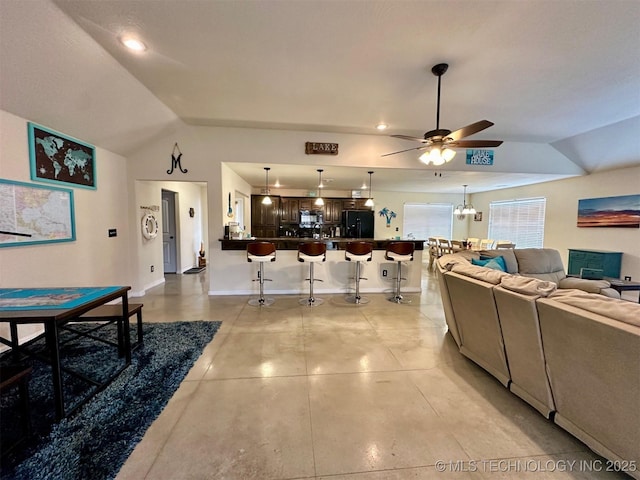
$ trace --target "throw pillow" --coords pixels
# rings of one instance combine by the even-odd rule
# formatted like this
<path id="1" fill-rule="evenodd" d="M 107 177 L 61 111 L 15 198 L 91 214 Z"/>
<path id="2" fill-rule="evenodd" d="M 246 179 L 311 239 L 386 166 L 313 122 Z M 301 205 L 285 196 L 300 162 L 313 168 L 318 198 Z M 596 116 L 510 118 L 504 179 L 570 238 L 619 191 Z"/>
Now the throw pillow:
<path id="1" fill-rule="evenodd" d="M 490 268 L 501 271 L 506 272 L 506 264 L 503 256 L 497 256 L 497 257 L 481 259 L 480 260 L 472 259 L 472 265 L 482 266 L 488 268 Z"/>

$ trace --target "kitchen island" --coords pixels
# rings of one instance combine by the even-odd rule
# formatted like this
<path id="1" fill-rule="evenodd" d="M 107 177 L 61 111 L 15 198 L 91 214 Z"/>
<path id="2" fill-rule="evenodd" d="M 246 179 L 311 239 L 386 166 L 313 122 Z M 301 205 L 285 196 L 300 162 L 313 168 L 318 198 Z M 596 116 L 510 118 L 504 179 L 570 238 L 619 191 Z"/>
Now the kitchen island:
<path id="1" fill-rule="evenodd" d="M 327 262 L 316 264 L 315 277 L 324 281 L 315 283 L 314 292 L 318 295 L 344 293 L 345 295 L 352 294 L 354 290 L 355 263 L 345 260 L 345 248 L 347 243 L 353 241 L 365 241 L 373 243 L 374 247 L 372 261 L 362 263 L 361 275 L 367 278 L 360 281 L 360 289 L 361 293 L 389 293 L 393 291 L 397 267 L 396 263 L 385 259 L 385 251 L 388 243 L 396 241 L 412 241 L 415 245 L 414 260 L 403 267 L 403 275 L 407 280 L 402 282 L 402 291 L 408 293 L 421 292 L 421 275 L 424 244 L 424 240 L 325 238 L 317 240 L 309 238 L 285 237 L 242 239 L 220 239 L 221 249 L 216 259 L 219 269 L 225 272 L 225 288 L 209 293 L 215 295 L 257 295 L 259 287 L 258 282 L 252 282 L 257 279 L 258 263 L 247 262 L 246 249 L 247 244 L 254 241 L 269 241 L 276 244 L 277 254 L 275 262 L 270 262 L 265 265 L 265 278 L 273 280 L 265 285 L 266 294 L 296 294 L 303 295 L 308 292 L 308 264 L 298 262 L 297 257 L 298 244 L 302 242 L 321 241 L 327 244 Z"/>

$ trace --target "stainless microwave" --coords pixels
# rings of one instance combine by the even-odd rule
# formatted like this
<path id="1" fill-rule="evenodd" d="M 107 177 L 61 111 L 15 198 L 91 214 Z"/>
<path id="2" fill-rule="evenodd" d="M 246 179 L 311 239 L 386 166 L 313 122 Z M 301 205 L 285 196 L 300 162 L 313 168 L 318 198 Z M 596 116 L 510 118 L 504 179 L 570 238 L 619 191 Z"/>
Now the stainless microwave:
<path id="1" fill-rule="evenodd" d="M 312 228 L 317 225 L 321 225 L 323 222 L 323 212 L 319 211 L 301 210 L 299 217 L 299 224 L 301 228 Z"/>

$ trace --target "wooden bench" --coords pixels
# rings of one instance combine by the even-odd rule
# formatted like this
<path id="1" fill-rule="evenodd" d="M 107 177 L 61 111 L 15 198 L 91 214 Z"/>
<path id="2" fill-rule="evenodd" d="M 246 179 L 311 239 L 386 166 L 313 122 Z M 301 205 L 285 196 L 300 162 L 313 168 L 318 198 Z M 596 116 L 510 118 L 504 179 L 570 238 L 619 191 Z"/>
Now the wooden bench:
<path id="1" fill-rule="evenodd" d="M 31 433 L 30 410 L 30 406 L 28 384 L 29 377 L 32 371 L 32 367 L 20 365 L 12 365 L 0 367 L 0 394 L 5 392 L 14 387 L 18 387 L 19 395 L 20 419 L 23 430 L 22 436 L 17 438 L 11 446 L 2 445 L 2 456 L 7 454 L 23 441 L 30 437 Z"/>
<path id="2" fill-rule="evenodd" d="M 79 321 L 95 321 L 114 322 L 120 320 L 122 313 L 122 305 L 118 304 L 112 305 L 103 305 L 95 308 L 84 314 L 79 317 Z M 137 318 L 137 342 L 131 344 L 131 348 L 132 352 L 143 344 L 142 311 L 143 304 L 128 303 L 128 316 L 131 317 L 135 314 Z M 119 337 L 121 334 L 119 326 Z"/>

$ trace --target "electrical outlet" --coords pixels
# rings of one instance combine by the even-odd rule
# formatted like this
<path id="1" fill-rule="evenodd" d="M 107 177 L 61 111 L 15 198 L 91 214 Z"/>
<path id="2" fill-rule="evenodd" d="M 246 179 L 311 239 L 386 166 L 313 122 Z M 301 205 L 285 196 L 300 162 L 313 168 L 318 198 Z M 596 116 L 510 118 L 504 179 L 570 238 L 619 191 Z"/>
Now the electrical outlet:
<path id="1" fill-rule="evenodd" d="M 626 276 L 624 277 L 625 281 L 631 281 L 632 276 L 631 278 L 631 276 Z"/>
<path id="2" fill-rule="evenodd" d="M 154 270 L 154 266 L 152 266 L 154 265 L 150 266 L 150 272 L 152 272 L 153 274 Z"/>
<path id="3" fill-rule="evenodd" d="M 383 269 L 382 271 L 382 275 L 383 277 L 387 277 L 388 276 L 388 272 L 387 269 Z"/>

